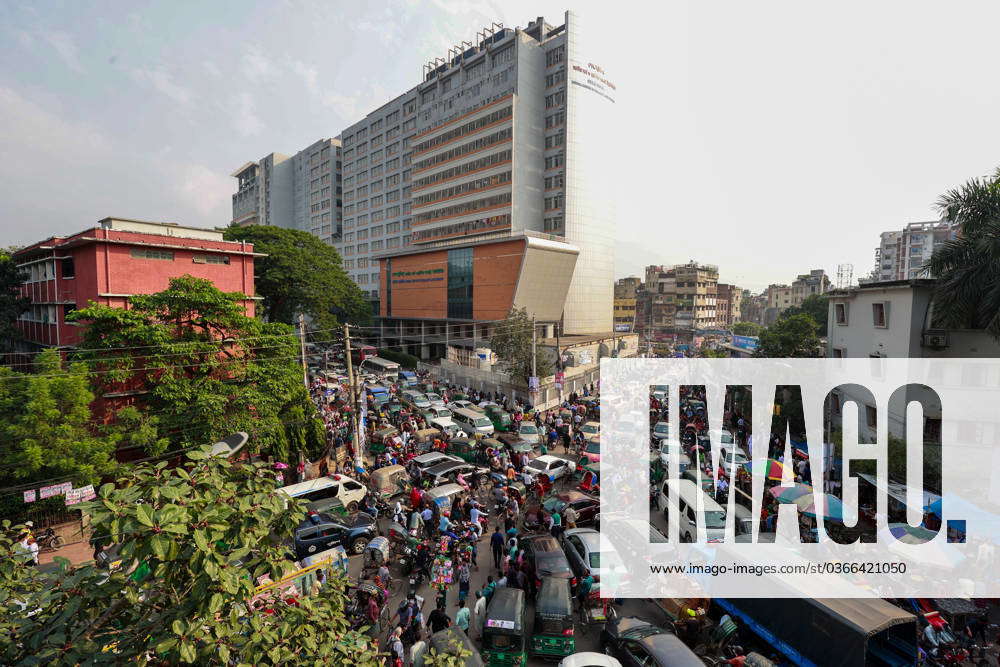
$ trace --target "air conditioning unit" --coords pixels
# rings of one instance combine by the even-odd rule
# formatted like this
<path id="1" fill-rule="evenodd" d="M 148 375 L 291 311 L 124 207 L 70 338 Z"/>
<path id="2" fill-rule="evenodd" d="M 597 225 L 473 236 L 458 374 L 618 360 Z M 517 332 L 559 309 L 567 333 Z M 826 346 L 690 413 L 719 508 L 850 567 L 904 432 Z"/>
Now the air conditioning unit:
<path id="1" fill-rule="evenodd" d="M 928 330 L 922 333 L 922 346 L 934 349 L 944 349 L 949 347 L 948 333 L 943 330 Z"/>

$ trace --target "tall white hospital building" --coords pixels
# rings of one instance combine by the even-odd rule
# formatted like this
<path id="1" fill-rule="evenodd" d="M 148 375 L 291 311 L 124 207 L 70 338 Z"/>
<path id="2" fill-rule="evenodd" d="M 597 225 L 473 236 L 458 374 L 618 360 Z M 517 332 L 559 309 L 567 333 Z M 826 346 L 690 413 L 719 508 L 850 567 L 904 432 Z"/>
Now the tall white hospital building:
<path id="1" fill-rule="evenodd" d="M 560 322 L 565 333 L 594 334 L 612 331 L 615 228 L 614 193 L 618 163 L 613 154 L 616 88 L 597 51 L 601 30 L 586 27 L 575 12 L 566 12 L 564 24 L 554 27 L 540 18 L 516 30 L 495 24 L 425 65 L 418 84 L 348 127 L 324 147 L 301 151 L 303 168 L 278 181 L 272 156 L 245 165 L 234 173 L 241 185 L 233 200 L 233 221 L 304 228 L 336 245 L 349 274 L 378 305 L 378 316 L 393 331 L 416 330 L 497 321 L 513 306 L 526 306 L 540 321 Z M 290 199 L 287 219 L 267 207 Z"/>

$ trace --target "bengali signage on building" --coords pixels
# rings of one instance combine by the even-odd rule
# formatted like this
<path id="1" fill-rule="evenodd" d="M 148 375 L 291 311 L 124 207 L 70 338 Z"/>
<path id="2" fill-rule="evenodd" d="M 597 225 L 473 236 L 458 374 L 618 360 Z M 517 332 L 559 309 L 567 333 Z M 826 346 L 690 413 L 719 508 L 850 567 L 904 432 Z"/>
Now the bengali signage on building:
<path id="1" fill-rule="evenodd" d="M 431 282 L 443 281 L 445 270 L 441 268 L 413 271 L 396 271 L 391 274 L 393 284 Z"/>
<path id="2" fill-rule="evenodd" d="M 732 346 L 741 349 L 749 351 L 756 351 L 759 345 L 759 340 L 757 337 L 747 336 L 733 336 Z"/>
<path id="3" fill-rule="evenodd" d="M 590 90 L 614 103 L 615 102 L 616 86 L 606 76 L 604 69 L 599 64 L 573 60 L 571 64 L 572 75 L 570 80 L 574 84 Z"/>

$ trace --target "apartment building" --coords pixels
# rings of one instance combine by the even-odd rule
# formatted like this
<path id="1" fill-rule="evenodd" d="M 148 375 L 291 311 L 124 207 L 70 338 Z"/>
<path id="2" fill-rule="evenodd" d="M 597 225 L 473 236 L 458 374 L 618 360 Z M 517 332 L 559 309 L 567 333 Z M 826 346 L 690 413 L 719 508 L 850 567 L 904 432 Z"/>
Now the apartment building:
<path id="1" fill-rule="evenodd" d="M 12 256 L 27 278 L 19 291 L 32 302 L 30 309 L 21 315 L 17 325 L 25 340 L 19 342 L 19 351 L 32 351 L 47 347 L 68 348 L 79 343 L 83 330 L 80 324 L 66 321 L 66 315 L 93 302 L 126 309 L 132 295 L 154 293 L 167 289 L 171 278 L 187 275 L 210 280 L 222 291 L 247 294 L 244 304 L 249 317 L 255 312 L 254 258 L 262 255 L 253 252 L 253 244 L 224 240 L 221 232 L 169 223 L 112 218 L 105 218 L 93 226 L 71 236 L 47 238 L 19 250 Z"/>
<path id="2" fill-rule="evenodd" d="M 735 322 L 739 321 L 742 307 L 743 290 L 736 286 L 731 284 L 718 283 L 717 288 L 716 310 L 717 314 L 717 324 L 719 328 L 730 329 Z"/>
<path id="3" fill-rule="evenodd" d="M 830 290 L 831 286 L 831 282 L 823 269 L 815 269 L 806 274 L 801 274 L 791 283 L 790 306 L 800 306 L 807 297 L 811 296 L 824 294 Z"/>
<path id="4" fill-rule="evenodd" d="M 908 223 L 903 230 L 883 232 L 880 236 L 880 244 L 875 253 L 875 268 L 872 275 L 876 282 L 933 277 L 923 272 L 922 268 L 930 259 L 935 249 L 945 242 L 956 238 L 961 227 L 957 224 L 941 220 L 937 221 Z"/>
<path id="5" fill-rule="evenodd" d="M 340 139 L 320 139 L 292 156 L 279 153 L 272 153 L 256 161 L 247 162 L 231 174 L 237 181 L 237 192 L 232 195 L 232 226 L 243 226 L 259 224 L 309 231 L 331 245 L 340 234 L 341 210 Z"/>
<path id="6" fill-rule="evenodd" d="M 684 330 L 697 331 L 717 328 L 717 300 L 718 266 L 692 262 L 674 267 L 676 286 L 676 309 L 674 317 L 674 328 Z"/>
<path id="7" fill-rule="evenodd" d="M 636 318 L 637 293 L 642 285 L 641 279 L 634 276 L 617 280 L 614 289 L 614 331 L 619 332 L 635 332 Z"/>

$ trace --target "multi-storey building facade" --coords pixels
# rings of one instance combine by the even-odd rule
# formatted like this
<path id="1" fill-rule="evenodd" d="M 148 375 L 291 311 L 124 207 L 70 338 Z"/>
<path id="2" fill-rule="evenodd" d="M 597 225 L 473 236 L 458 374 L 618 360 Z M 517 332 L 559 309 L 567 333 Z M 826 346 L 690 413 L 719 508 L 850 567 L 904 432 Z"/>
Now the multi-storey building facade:
<path id="1" fill-rule="evenodd" d="M 880 246 L 875 250 L 876 264 L 872 276 L 877 281 L 900 280 L 933 277 L 923 271 L 923 267 L 930 259 L 935 249 L 945 242 L 956 238 L 960 228 L 959 224 L 942 221 L 908 223 L 903 230 L 883 232 L 880 236 Z"/>
<path id="2" fill-rule="evenodd" d="M 65 348 L 75 346 L 80 340 L 83 329 L 79 324 L 65 320 L 67 314 L 92 302 L 126 309 L 132 295 L 158 292 L 168 288 L 170 278 L 190 275 L 211 280 L 221 291 L 245 293 L 247 314 L 253 316 L 255 308 L 254 261 L 253 244 L 224 240 L 220 231 L 181 226 L 177 224 L 106 218 L 93 227 L 67 237 L 52 237 L 19 250 L 12 256 L 27 277 L 20 292 L 31 301 L 31 308 L 16 322 L 24 338 L 20 348 L 27 351 L 48 347 Z"/>
<path id="3" fill-rule="evenodd" d="M 552 26 L 539 17 L 522 30 L 493 25 L 425 66 L 421 82 L 341 132 L 342 221 L 339 236 L 331 214 L 331 235 L 344 260 L 346 270 L 368 296 L 379 301 L 379 316 L 394 320 L 388 292 L 404 283 L 380 275 L 379 260 L 405 253 L 411 266 L 422 260 L 414 254 L 528 236 L 568 244 L 578 256 L 558 318 L 566 332 L 611 332 L 613 323 L 614 197 L 609 188 L 615 181 L 615 159 L 608 153 L 616 90 L 596 58 L 597 36 L 586 31 L 576 13 L 566 12 L 564 25 Z M 267 221 L 266 192 L 281 183 L 283 161 L 269 167 L 265 162 L 247 164 L 235 173 L 241 188 L 234 198 L 234 221 Z M 325 221 L 310 220 L 309 231 L 325 228 Z M 428 310 L 422 318 L 435 321 L 440 314 Z M 292 194 L 298 193 L 293 169 Z M 448 287 L 457 295 L 463 286 Z M 422 316 L 414 310 L 406 320 Z M 281 197 L 271 194 L 271 206 Z"/>
<path id="4" fill-rule="evenodd" d="M 339 236 L 341 222 L 340 139 L 321 139 L 290 157 L 280 153 L 272 153 L 257 161 L 245 163 L 231 175 L 238 180 L 238 190 L 232 197 L 233 215 L 231 225 L 244 226 L 256 224 L 271 225 L 311 232 L 331 245 Z"/>
<path id="5" fill-rule="evenodd" d="M 717 299 L 716 303 L 717 321 L 717 325 L 721 328 L 730 329 L 735 322 L 739 321 L 742 305 L 742 300 L 743 290 L 734 285 L 730 284 L 718 283 L 717 288 Z"/>
<path id="6" fill-rule="evenodd" d="M 423 82 L 396 100 L 415 114 L 415 133 L 408 137 L 411 182 L 403 199 L 410 207 L 409 228 L 398 252 L 381 244 L 374 249 L 355 238 L 354 258 L 381 256 L 383 273 L 379 289 L 381 317 L 391 320 L 401 317 L 392 305 L 401 302 L 388 292 L 405 288 L 413 298 L 412 279 L 388 276 L 395 258 L 405 256 L 410 267 L 422 261 L 431 266 L 439 249 L 469 247 L 528 236 L 568 245 L 578 255 L 558 318 L 564 331 L 572 333 L 611 332 L 613 317 L 613 199 L 604 188 L 613 181 L 613 162 L 595 153 L 609 146 L 605 131 L 613 105 L 615 88 L 595 60 L 576 15 L 567 12 L 565 25 L 554 27 L 539 18 L 523 29 L 492 29 L 426 66 Z M 448 300 L 472 302 L 477 283 L 487 288 L 487 276 L 477 279 L 474 271 L 468 285 L 459 277 L 446 279 Z M 345 258 L 351 258 L 348 222 L 365 214 L 345 200 Z M 349 193 L 350 137 L 362 128 L 354 126 L 343 134 L 345 153 L 345 199 Z M 373 148 L 369 142 L 363 156 L 354 155 L 354 172 L 373 165 Z M 439 320 L 440 311 L 411 312 L 408 319 Z M 392 111 L 387 106 L 366 118 L 369 139 L 371 124 Z M 353 201 L 373 210 L 371 190 L 363 201 L 357 192 Z M 450 309 L 445 319 L 462 321 L 463 308 Z M 459 266 L 449 258 L 447 267 Z"/>
<path id="7" fill-rule="evenodd" d="M 674 317 L 674 328 L 695 331 L 717 328 L 716 304 L 718 276 L 718 267 L 692 261 L 687 264 L 674 266 L 676 284 L 676 311 Z"/>
<path id="8" fill-rule="evenodd" d="M 629 332 L 636 331 L 637 299 L 637 293 L 642 285 L 642 279 L 632 276 L 617 280 L 614 289 L 614 331 L 619 332 Z"/>
<path id="9" fill-rule="evenodd" d="M 831 282 L 823 269 L 815 269 L 806 274 L 799 274 L 791 286 L 790 303 L 791 306 L 800 306 L 804 300 L 810 296 L 824 294 L 830 290 L 831 286 Z"/>

